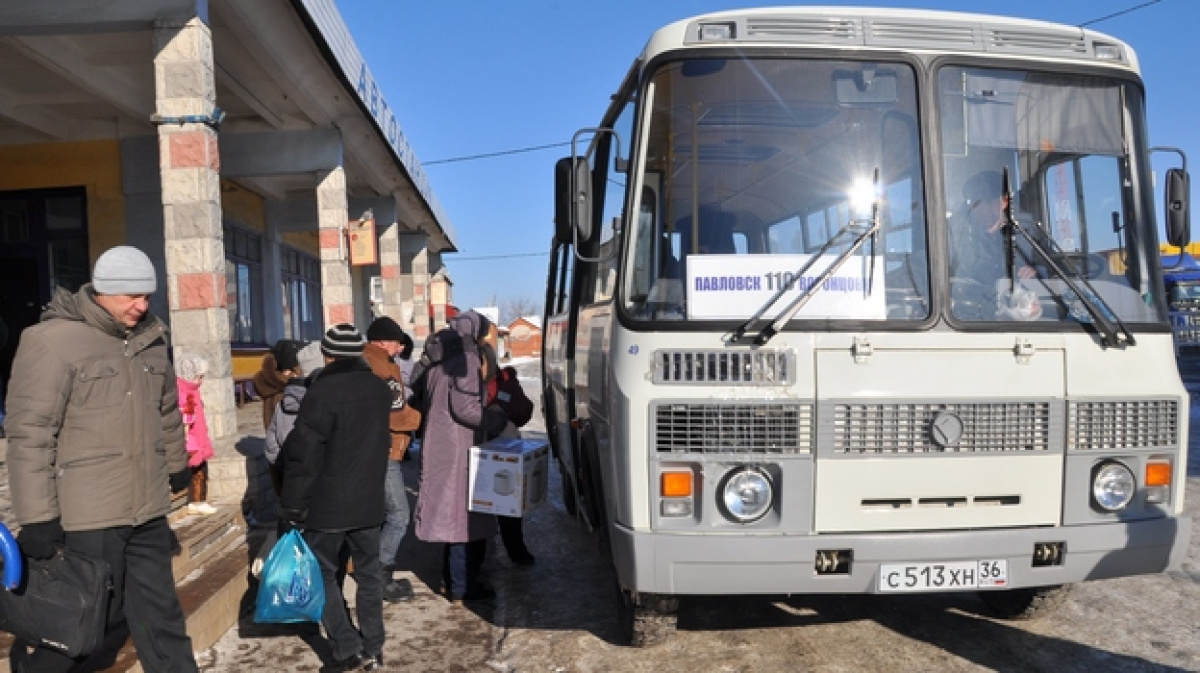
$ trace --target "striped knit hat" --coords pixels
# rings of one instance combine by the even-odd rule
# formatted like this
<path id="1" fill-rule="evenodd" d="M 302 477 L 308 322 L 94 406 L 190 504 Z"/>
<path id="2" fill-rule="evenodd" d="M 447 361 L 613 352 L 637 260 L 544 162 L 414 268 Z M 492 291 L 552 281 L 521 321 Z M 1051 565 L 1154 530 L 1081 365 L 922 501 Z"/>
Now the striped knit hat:
<path id="1" fill-rule="evenodd" d="M 341 323 L 330 328 L 325 334 L 321 342 L 321 351 L 324 355 L 334 358 L 349 358 L 358 357 L 363 354 L 365 343 L 363 336 L 353 324 Z"/>

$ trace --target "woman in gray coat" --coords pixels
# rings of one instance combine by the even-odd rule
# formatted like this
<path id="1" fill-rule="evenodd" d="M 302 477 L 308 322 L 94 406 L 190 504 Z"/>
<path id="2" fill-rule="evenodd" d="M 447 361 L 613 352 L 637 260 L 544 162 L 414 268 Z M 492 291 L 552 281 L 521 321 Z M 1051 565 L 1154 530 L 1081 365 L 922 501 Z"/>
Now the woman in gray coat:
<path id="1" fill-rule="evenodd" d="M 445 594 L 452 601 L 490 599 L 495 593 L 479 581 L 479 572 L 486 553 L 486 541 L 496 532 L 494 515 L 468 512 L 469 448 L 504 429 L 506 417 L 500 407 L 484 407 L 486 388 L 482 380 L 479 342 L 487 333 L 491 322 L 472 310 L 450 319 L 450 326 L 431 337 L 425 347 L 424 398 L 427 404 L 423 421 L 422 466 L 419 494 L 414 518 L 416 537 L 426 542 L 444 543 L 443 576 Z"/>

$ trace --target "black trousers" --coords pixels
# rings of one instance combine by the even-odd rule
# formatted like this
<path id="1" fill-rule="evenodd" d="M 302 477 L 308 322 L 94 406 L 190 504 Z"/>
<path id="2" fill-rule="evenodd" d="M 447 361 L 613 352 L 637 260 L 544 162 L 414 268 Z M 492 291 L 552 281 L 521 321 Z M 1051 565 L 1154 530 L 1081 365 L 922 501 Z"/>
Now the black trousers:
<path id="1" fill-rule="evenodd" d="M 524 542 L 522 522 L 521 517 L 497 516 L 496 518 L 504 547 L 509 557 L 514 560 L 523 556 L 531 556 Z"/>
<path id="2" fill-rule="evenodd" d="M 66 546 L 79 553 L 106 561 L 113 572 L 113 593 L 110 603 L 108 625 L 110 631 L 126 620 L 143 669 L 149 673 L 184 673 L 197 671 L 191 641 L 186 632 L 185 617 L 176 593 L 171 564 L 173 545 L 172 533 L 165 517 L 159 517 L 142 525 L 66 533 Z M 53 650 L 37 648 L 20 670 L 30 673 L 67 671 L 83 660 L 69 658 Z"/>
<path id="3" fill-rule="evenodd" d="M 470 591 L 478 590 L 481 585 L 480 580 L 481 570 L 487 554 L 487 539 L 483 539 L 460 543 L 445 543 L 443 553 L 443 585 L 447 598 L 454 600 L 462 599 Z"/>
<path id="4" fill-rule="evenodd" d="M 302 535 L 320 564 L 326 597 L 322 618 L 335 660 L 345 659 L 359 653 L 374 655 L 381 653 L 385 642 L 382 599 L 383 579 L 379 557 L 381 528 L 378 526 L 347 531 L 323 531 L 306 529 Z M 350 620 L 338 575 L 345 567 L 346 551 L 355 563 L 353 575 L 357 588 L 356 596 L 357 630 Z"/>

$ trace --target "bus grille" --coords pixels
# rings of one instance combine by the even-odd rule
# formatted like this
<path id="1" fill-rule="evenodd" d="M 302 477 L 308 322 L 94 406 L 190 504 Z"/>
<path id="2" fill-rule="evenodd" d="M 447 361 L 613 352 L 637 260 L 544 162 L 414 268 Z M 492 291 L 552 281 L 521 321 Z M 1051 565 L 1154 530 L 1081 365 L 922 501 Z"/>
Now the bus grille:
<path id="1" fill-rule="evenodd" d="M 795 366 L 794 353 L 788 351 L 665 350 L 655 352 L 654 384 L 717 383 L 725 385 L 787 385 L 793 382 Z"/>
<path id="2" fill-rule="evenodd" d="M 1177 448 L 1179 441 L 1178 400 L 1130 400 L 1126 401 L 1093 402 L 1073 401 L 1068 404 L 1068 425 L 1067 442 L 1069 450 L 1084 450 L 1108 449 L 1123 450 L 1162 447 Z"/>
<path id="3" fill-rule="evenodd" d="M 654 436 L 655 448 L 658 452 L 701 453 L 797 454 L 810 452 L 813 420 L 812 405 L 792 403 L 664 403 L 653 407 L 655 422 Z"/>
<path id="4" fill-rule="evenodd" d="M 1050 448 L 1051 411 L 1049 402 L 945 403 L 913 402 L 869 404 L 840 403 L 833 406 L 831 447 L 835 453 L 850 454 L 954 453 L 991 452 L 1046 451 Z M 944 447 L 934 442 L 930 429 L 934 417 L 943 412 L 952 413 L 962 422 L 962 435 L 957 441 Z"/>

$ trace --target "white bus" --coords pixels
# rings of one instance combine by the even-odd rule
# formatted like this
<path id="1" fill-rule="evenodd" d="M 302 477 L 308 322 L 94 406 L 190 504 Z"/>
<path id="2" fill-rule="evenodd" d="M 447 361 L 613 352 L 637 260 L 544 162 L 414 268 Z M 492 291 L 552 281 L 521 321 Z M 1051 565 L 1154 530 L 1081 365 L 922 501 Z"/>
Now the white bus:
<path id="1" fill-rule="evenodd" d="M 633 644 L 646 644 L 671 631 L 681 595 L 975 591 L 1003 617 L 1029 616 L 1060 601 L 1070 583 L 1164 571 L 1181 565 L 1191 526 L 1183 512 L 1189 399 L 1177 372 L 1163 284 L 1143 89 L 1134 50 L 1117 39 L 1081 28 L 992 16 L 908 10 L 797 7 L 723 12 L 680 21 L 653 33 L 598 126 L 577 133 L 571 154 L 556 165 L 556 217 L 544 322 L 544 410 L 569 509 L 597 534 L 619 580 L 624 626 Z M 1185 246 L 1188 235 L 1187 169 L 1167 170 L 1165 241 Z"/>

